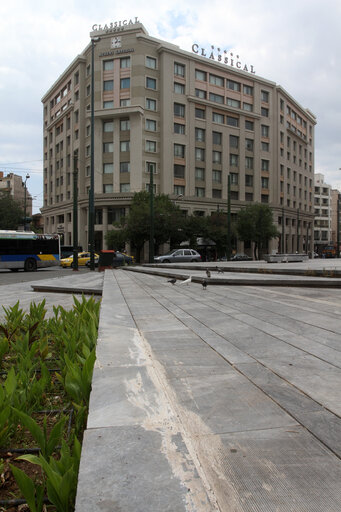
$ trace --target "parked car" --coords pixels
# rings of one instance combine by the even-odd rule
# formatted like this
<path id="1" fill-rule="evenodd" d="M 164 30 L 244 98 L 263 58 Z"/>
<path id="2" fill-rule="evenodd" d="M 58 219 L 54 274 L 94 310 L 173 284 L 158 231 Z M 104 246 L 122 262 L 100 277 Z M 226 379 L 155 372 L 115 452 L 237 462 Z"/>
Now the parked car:
<path id="1" fill-rule="evenodd" d="M 236 253 L 231 259 L 231 261 L 252 261 L 253 259 L 253 258 L 245 254 L 241 253 Z"/>
<path id="2" fill-rule="evenodd" d="M 90 262 L 90 252 L 82 252 L 78 253 L 78 266 L 83 266 L 87 265 L 88 262 Z M 60 264 L 63 268 L 72 267 L 73 267 L 73 255 L 66 258 L 64 258 L 60 260 Z M 95 253 L 95 258 L 98 258 L 98 254 Z"/>
<path id="3" fill-rule="evenodd" d="M 201 256 L 196 250 L 190 249 L 175 249 L 164 255 L 154 257 L 154 262 L 159 263 L 168 263 L 189 262 L 201 262 L 202 260 Z"/>
<path id="4" fill-rule="evenodd" d="M 134 263 L 134 257 L 122 252 L 116 250 L 115 255 L 116 262 L 119 262 L 119 264 L 125 264 L 129 265 Z M 99 260 L 99 256 L 96 255 L 95 260 L 95 267 L 98 267 Z M 90 259 L 86 264 L 87 267 L 90 267 Z"/>

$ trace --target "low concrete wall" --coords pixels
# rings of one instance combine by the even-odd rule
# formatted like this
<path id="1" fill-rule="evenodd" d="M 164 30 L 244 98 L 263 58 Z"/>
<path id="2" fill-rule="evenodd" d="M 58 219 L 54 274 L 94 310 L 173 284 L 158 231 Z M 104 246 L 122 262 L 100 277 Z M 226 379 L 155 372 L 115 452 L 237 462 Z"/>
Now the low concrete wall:
<path id="1" fill-rule="evenodd" d="M 271 255 L 273 254 L 264 255 L 264 260 L 269 263 L 276 263 L 280 262 L 284 263 L 289 262 L 299 262 L 308 261 L 310 257 L 306 254 L 298 254 L 294 253 L 296 254 L 277 254 Z"/>

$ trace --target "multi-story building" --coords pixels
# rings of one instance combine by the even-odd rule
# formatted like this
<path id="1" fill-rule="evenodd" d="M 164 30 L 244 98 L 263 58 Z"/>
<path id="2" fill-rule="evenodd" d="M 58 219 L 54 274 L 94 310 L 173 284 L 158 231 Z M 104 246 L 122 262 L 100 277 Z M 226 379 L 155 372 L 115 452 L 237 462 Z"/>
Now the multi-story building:
<path id="1" fill-rule="evenodd" d="M 332 241 L 332 213 L 331 190 L 332 187 L 324 182 L 324 175 L 320 173 L 316 173 L 315 176 L 314 199 L 314 212 L 315 216 L 314 223 L 314 239 L 315 251 L 321 254 L 322 248 Z"/>
<path id="2" fill-rule="evenodd" d="M 27 217 L 32 217 L 32 197 L 27 188 L 26 179 L 23 183 L 22 177 L 13 173 L 9 173 L 5 176 L 3 172 L 0 172 L 0 190 L 8 192 L 11 196 L 19 205 L 24 211 L 26 202 L 26 213 Z"/>
<path id="3" fill-rule="evenodd" d="M 88 241 L 88 201 L 91 167 L 91 79 L 94 72 L 94 154 L 95 248 L 105 248 L 105 234 L 128 209 L 134 192 L 148 188 L 152 171 L 155 192 L 166 194 L 188 213 L 210 215 L 213 211 L 226 209 L 228 173 L 231 179 L 231 210 L 233 216 L 241 207 L 256 202 L 268 204 L 273 209 L 273 217 L 281 236 L 268 247 L 284 252 L 312 250 L 313 228 L 314 130 L 316 118 L 309 110 L 304 108 L 280 86 L 255 74 L 252 66 L 242 65 L 238 57 L 219 49 L 209 52 L 195 44 L 191 53 L 167 42 L 150 37 L 141 23 L 134 21 L 113 23 L 109 26 L 94 26 L 91 35 L 92 41 L 61 75 L 42 99 L 44 107 L 44 205 L 42 210 L 46 232 L 64 232 L 64 243 L 72 244 L 73 180 L 73 155 L 77 150 L 79 179 L 78 210 L 80 244 L 86 248 Z M 244 250 L 243 242 L 238 242 L 238 250 Z M 94 69 L 90 69 L 93 50 Z"/>

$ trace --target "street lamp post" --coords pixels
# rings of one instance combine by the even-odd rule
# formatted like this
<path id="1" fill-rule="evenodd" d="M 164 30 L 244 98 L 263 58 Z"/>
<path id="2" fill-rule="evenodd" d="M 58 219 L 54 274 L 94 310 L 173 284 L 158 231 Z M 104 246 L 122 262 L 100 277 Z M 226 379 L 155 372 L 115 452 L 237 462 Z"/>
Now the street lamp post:
<path id="1" fill-rule="evenodd" d="M 149 189 L 150 195 L 150 227 L 149 248 L 149 263 L 154 263 L 154 194 L 153 171 L 153 167 L 149 162 L 148 164 L 148 168 L 150 175 L 150 181 L 149 185 L 150 191 Z"/>
<path id="2" fill-rule="evenodd" d="M 78 271 L 78 174 L 77 165 L 78 155 L 77 151 L 74 152 L 73 167 L 73 271 Z"/>
<path id="3" fill-rule="evenodd" d="M 340 258 L 340 198 L 341 194 L 338 193 L 337 200 L 337 257 Z"/>
<path id="4" fill-rule="evenodd" d="M 94 232 L 95 216 L 94 193 L 94 53 L 95 43 L 99 41 L 100 37 L 91 38 L 91 146 L 90 179 L 89 202 L 89 215 L 88 240 L 90 256 L 90 270 L 95 270 L 94 251 Z"/>
<path id="5" fill-rule="evenodd" d="M 231 257 L 231 179 L 230 174 L 228 174 L 227 179 L 228 179 L 227 196 L 227 232 L 228 230 L 227 237 L 227 261 L 229 261 Z"/>
<path id="6" fill-rule="evenodd" d="M 30 176 L 31 175 L 27 174 L 25 179 L 24 186 L 24 231 L 27 231 L 26 226 L 27 208 L 26 210 L 27 202 L 27 187 L 26 183 L 28 178 L 29 180 Z"/>

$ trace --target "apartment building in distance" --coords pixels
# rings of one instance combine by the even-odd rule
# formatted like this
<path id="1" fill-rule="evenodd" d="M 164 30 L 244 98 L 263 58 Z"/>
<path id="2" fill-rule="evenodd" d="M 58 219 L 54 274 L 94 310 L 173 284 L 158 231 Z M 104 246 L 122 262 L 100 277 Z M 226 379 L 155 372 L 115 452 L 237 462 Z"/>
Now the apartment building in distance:
<path id="1" fill-rule="evenodd" d="M 11 196 L 19 205 L 24 211 L 25 207 L 25 199 L 26 201 L 26 213 L 27 217 L 32 217 L 32 197 L 27 188 L 25 181 L 22 180 L 22 176 L 17 175 L 11 172 L 5 175 L 4 176 L 4 172 L 0 171 L 0 191 L 4 191 L 8 192 Z"/>
<path id="2" fill-rule="evenodd" d="M 272 208 L 274 221 L 281 236 L 270 243 L 269 249 L 281 252 L 313 250 L 314 132 L 316 118 L 308 109 L 304 108 L 279 85 L 256 75 L 252 66 L 242 63 L 238 55 L 233 56 L 228 50 L 210 47 L 209 51 L 193 42 L 192 52 L 182 50 L 177 46 L 150 36 L 142 24 L 136 19 L 113 23 L 104 26 L 94 25 L 90 36 L 93 40 L 73 61 L 42 98 L 44 113 L 44 205 L 42 211 L 46 232 L 63 232 L 65 244 L 72 244 L 73 187 L 72 180 L 74 151 L 78 152 L 78 219 L 79 243 L 86 248 L 88 243 L 88 212 L 91 166 L 91 76 L 94 72 L 94 163 L 95 249 L 106 248 L 105 233 L 127 212 L 133 193 L 149 188 L 150 172 L 153 172 L 155 193 L 165 193 L 189 214 L 209 215 L 218 209 L 226 211 L 228 173 L 231 179 L 231 205 L 232 217 L 242 207 L 257 202 L 268 204 Z M 94 69 L 90 68 L 93 43 Z M 238 251 L 244 251 L 244 243 L 238 242 Z"/>
<path id="3" fill-rule="evenodd" d="M 323 249 L 328 243 L 332 241 L 332 208 L 331 193 L 332 187 L 324 182 L 324 175 L 320 173 L 315 173 L 314 200 L 314 212 L 315 216 L 314 223 L 314 241 L 315 251 L 321 255 Z"/>

